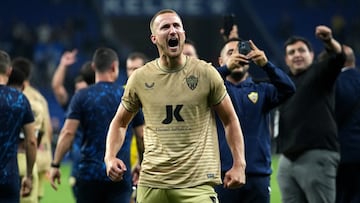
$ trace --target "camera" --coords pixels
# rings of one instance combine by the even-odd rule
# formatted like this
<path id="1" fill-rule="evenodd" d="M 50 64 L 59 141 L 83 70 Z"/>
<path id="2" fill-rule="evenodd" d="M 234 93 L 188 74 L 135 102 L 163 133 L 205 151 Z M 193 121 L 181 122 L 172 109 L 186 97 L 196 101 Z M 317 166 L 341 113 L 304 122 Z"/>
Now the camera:
<path id="1" fill-rule="evenodd" d="M 240 41 L 238 44 L 238 49 L 239 53 L 244 54 L 242 55 L 246 55 L 251 51 L 250 42 L 248 41 Z"/>

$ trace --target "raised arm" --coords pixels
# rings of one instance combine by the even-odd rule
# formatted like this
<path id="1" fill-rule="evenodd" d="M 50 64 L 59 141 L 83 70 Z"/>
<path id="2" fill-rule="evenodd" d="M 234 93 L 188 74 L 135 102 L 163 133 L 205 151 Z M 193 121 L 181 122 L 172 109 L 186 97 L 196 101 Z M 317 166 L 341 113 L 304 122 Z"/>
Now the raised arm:
<path id="1" fill-rule="evenodd" d="M 333 38 L 332 31 L 330 28 L 324 25 L 320 25 L 316 27 L 315 32 L 316 37 L 320 39 L 323 42 L 326 49 L 333 52 L 338 54 L 341 53 L 342 49 L 341 45 L 338 41 Z"/>
<path id="2" fill-rule="evenodd" d="M 239 187 L 245 184 L 245 171 L 246 165 L 244 147 L 244 143 L 243 136 L 239 120 L 232 105 L 230 97 L 227 95 L 220 104 L 214 106 L 214 109 L 220 118 L 224 126 L 225 133 L 227 142 L 231 151 L 233 159 L 233 165 L 231 169 L 226 172 L 224 179 L 224 186 L 228 188 L 234 188 Z"/>
<path id="3" fill-rule="evenodd" d="M 264 51 L 259 49 L 253 42 L 252 40 L 249 40 L 252 51 L 247 55 L 254 63 L 265 71 L 269 78 L 271 85 L 267 85 L 268 91 L 266 91 L 268 99 L 267 102 L 267 106 L 268 110 L 276 106 L 280 103 L 294 94 L 296 89 L 294 84 L 288 75 L 281 69 L 277 67 L 268 60 Z"/>
<path id="4" fill-rule="evenodd" d="M 67 103 L 69 98 L 68 93 L 65 88 L 64 85 L 64 81 L 66 73 L 67 68 L 71 65 L 75 63 L 76 58 L 77 50 L 73 50 L 71 51 L 66 51 L 62 56 L 59 64 L 53 76 L 52 81 L 52 89 L 56 99 L 58 103 L 62 106 L 63 106 Z"/>
<path id="5" fill-rule="evenodd" d="M 106 171 L 109 178 L 113 181 L 121 181 L 124 173 L 127 169 L 125 165 L 122 160 L 118 159 L 116 156 L 118 152 L 123 144 L 125 138 L 127 127 L 132 118 L 134 114 L 126 109 L 120 104 L 114 118 L 113 119 L 110 124 L 109 129 L 107 136 L 106 143 L 106 148 L 104 160 L 106 165 Z"/>

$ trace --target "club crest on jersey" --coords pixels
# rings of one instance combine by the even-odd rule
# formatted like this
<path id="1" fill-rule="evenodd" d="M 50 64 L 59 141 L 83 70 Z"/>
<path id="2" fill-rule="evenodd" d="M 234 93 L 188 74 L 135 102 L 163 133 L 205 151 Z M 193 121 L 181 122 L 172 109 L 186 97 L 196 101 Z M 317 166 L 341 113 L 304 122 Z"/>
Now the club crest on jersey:
<path id="1" fill-rule="evenodd" d="M 248 94 L 248 97 L 252 103 L 255 103 L 253 104 L 257 103 L 258 99 L 258 93 L 256 92 L 252 92 Z"/>
<path id="2" fill-rule="evenodd" d="M 192 75 L 190 76 L 187 78 L 186 77 L 186 82 L 188 86 L 191 90 L 194 90 L 197 86 L 198 82 L 198 78 Z"/>

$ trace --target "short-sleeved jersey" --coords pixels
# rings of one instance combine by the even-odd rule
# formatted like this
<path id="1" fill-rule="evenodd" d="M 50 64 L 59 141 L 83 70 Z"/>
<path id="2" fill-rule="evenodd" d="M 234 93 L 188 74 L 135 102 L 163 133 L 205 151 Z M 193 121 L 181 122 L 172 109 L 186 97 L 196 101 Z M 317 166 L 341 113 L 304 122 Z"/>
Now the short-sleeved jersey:
<path id="1" fill-rule="evenodd" d="M 141 170 L 139 185 L 158 188 L 182 188 L 195 186 L 208 183 L 213 185 L 221 183 L 220 172 L 219 152 L 216 128 L 212 106 L 220 103 L 227 93 L 221 77 L 214 67 L 204 61 L 187 57 L 186 65 L 175 70 L 171 70 L 160 66 L 158 59 L 153 60 L 134 72 L 127 84 L 122 100 L 122 105 L 128 110 L 134 112 L 141 107 L 144 114 L 145 123 L 144 136 L 145 150 Z"/>
<path id="2" fill-rule="evenodd" d="M 79 91 L 72 97 L 67 114 L 67 119 L 74 119 L 79 120 L 83 134 L 81 146 L 81 156 L 78 167 L 78 173 L 75 175 L 77 179 L 88 180 L 111 181 L 106 174 L 106 169 L 104 161 L 106 138 L 110 123 L 115 114 L 120 103 L 123 92 L 123 88 L 119 87 L 117 84 L 109 82 L 100 82 Z M 130 159 L 123 156 L 129 157 L 129 150 L 124 149 L 122 148 L 119 152 L 117 157 L 121 159 Z M 124 142 L 130 142 L 131 138 L 126 137 Z"/>
<path id="3" fill-rule="evenodd" d="M 18 174 L 17 155 L 19 135 L 21 128 L 26 124 L 30 123 L 34 121 L 34 119 L 29 102 L 23 93 L 13 88 L 2 85 L 0 85 L 0 149 L 0 184 L 3 183 L 13 182 L 15 177 L 18 178 Z"/>
<path id="4" fill-rule="evenodd" d="M 31 86 L 26 86 L 23 92 L 28 99 L 30 103 L 33 113 L 35 120 L 35 129 L 38 133 L 38 136 L 42 135 L 38 148 L 36 159 L 38 171 L 45 171 L 49 169 L 52 158 L 51 143 L 50 137 L 48 129 L 51 125 L 50 120 L 50 115 L 47 102 L 44 96 L 36 89 Z"/>
<path id="5" fill-rule="evenodd" d="M 26 86 L 23 92 L 29 101 L 34 117 L 35 121 L 34 123 L 34 127 L 37 133 L 40 133 L 40 130 L 43 134 L 44 132 L 44 108 L 44 104 L 42 100 L 43 96 L 38 91 L 33 88 L 29 86 Z"/>

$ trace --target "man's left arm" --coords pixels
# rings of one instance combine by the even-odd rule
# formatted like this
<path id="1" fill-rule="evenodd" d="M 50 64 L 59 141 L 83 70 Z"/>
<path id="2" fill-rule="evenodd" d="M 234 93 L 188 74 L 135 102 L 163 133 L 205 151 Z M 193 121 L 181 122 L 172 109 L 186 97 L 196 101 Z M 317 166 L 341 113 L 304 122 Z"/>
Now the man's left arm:
<path id="1" fill-rule="evenodd" d="M 76 131 L 79 125 L 80 121 L 75 119 L 66 119 L 63 127 L 61 130 L 56 146 L 53 160 L 51 164 L 50 177 L 51 185 L 56 191 L 57 187 L 55 183 L 56 179 L 59 185 L 60 183 L 60 178 L 61 174 L 59 169 L 61 161 L 66 153 L 69 151 L 72 145 L 73 141 L 75 137 Z"/>
<path id="2" fill-rule="evenodd" d="M 245 184 L 245 171 L 246 165 L 244 147 L 244 143 L 243 136 L 239 120 L 236 114 L 230 98 L 227 94 L 226 96 L 218 105 L 214 106 L 214 109 L 220 118 L 224 126 L 226 137 L 227 142 L 231 151 L 233 159 L 233 165 L 231 169 L 226 172 L 224 179 L 224 186 L 227 188 L 234 188 L 239 187 Z"/>

